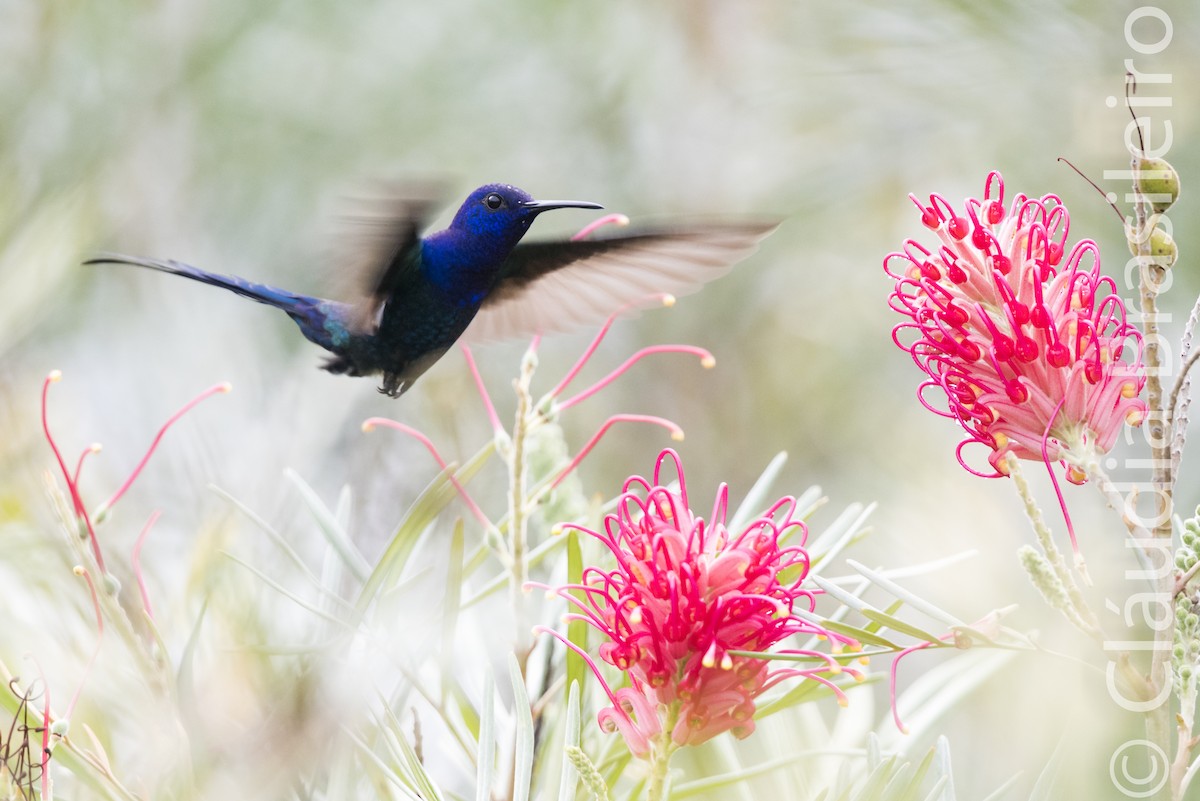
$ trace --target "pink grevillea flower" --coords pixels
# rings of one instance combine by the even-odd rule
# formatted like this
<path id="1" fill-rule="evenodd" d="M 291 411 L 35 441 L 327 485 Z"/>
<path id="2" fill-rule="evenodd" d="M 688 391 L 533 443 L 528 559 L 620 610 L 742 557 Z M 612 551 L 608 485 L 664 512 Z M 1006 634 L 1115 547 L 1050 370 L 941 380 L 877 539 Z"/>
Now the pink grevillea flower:
<path id="1" fill-rule="evenodd" d="M 803 587 L 811 562 L 803 546 L 808 530 L 795 515 L 796 499 L 785 496 L 738 534 L 726 528 L 728 488 L 721 486 L 709 522 L 692 513 L 679 456 L 668 448 L 657 458 L 652 482 L 635 475 L 626 481 L 615 513 L 607 515 L 603 532 L 569 525 L 599 540 L 613 553 L 615 568 L 586 567 L 579 582 L 554 590 L 577 608 L 567 619 L 585 621 L 603 635 L 599 658 L 625 673 L 630 685 L 614 691 L 600 678 L 613 705 L 599 713 L 599 724 L 607 731 L 620 730 L 634 754 L 645 757 L 658 742 L 665 750 L 701 743 L 726 730 L 743 739 L 755 729 L 756 698 L 786 677 L 808 677 L 829 686 L 843 703 L 844 693 L 823 674 L 858 673 L 841 667 L 832 656 L 815 651 L 782 649 L 774 653 L 790 657 L 786 667 L 771 669 L 767 651 L 792 635 L 825 637 L 838 649 L 858 642 L 826 630 L 799 613 L 813 611 L 815 591 Z M 678 490 L 664 486 L 663 467 L 671 462 L 680 481 Z M 598 665 L 575 644 L 566 643 L 585 657 L 599 678 Z"/>
<path id="2" fill-rule="evenodd" d="M 911 239 L 884 260 L 884 270 L 897 282 L 888 304 L 908 319 L 893 328 L 893 339 L 929 377 L 918 390 L 919 401 L 933 412 L 957 420 L 968 434 L 956 451 L 961 465 L 983 476 L 964 462 L 963 447 L 971 442 L 986 445 L 994 476 L 1007 474 L 1006 456 L 1064 464 L 1068 481 L 1083 483 L 1086 463 L 1111 449 L 1124 423 L 1140 425 L 1148 407 L 1138 396 L 1145 382 L 1141 333 L 1127 322 L 1127 311 L 1111 278 L 1101 274 L 1097 244 L 1088 238 L 1068 246 L 1069 212 L 1053 194 L 1035 200 L 1018 193 L 1006 209 L 1002 176 L 992 171 L 986 179 L 983 199 L 966 199 L 964 212 L 957 212 L 941 195 L 931 194 L 928 205 L 911 195 L 925 225 L 939 240 L 932 248 Z M 938 402 L 927 398 L 934 387 Z"/>

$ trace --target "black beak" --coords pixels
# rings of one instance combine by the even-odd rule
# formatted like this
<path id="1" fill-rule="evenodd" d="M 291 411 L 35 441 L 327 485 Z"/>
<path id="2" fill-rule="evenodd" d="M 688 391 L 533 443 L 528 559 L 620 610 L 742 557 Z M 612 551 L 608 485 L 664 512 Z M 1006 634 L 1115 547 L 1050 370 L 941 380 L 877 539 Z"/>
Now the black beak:
<path id="1" fill-rule="evenodd" d="M 563 208 L 602 209 L 603 206 L 591 202 L 567 200 L 530 200 L 521 204 L 524 208 L 533 210 L 536 214 L 544 211 Z"/>

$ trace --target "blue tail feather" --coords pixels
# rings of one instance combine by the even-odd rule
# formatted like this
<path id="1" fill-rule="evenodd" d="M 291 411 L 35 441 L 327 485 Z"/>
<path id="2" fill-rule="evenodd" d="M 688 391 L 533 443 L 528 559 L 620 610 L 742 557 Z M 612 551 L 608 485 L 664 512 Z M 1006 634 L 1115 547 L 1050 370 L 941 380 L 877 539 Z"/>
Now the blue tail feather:
<path id="1" fill-rule="evenodd" d="M 279 309 L 285 312 L 295 321 L 306 338 L 318 345 L 335 353 L 343 352 L 350 339 L 351 307 L 347 304 L 294 293 L 274 287 L 249 281 L 239 277 L 213 273 L 173 260 L 160 260 L 120 255 L 107 255 L 88 260 L 86 264 L 107 263 L 129 264 L 176 275 L 226 289 L 247 298 Z"/>

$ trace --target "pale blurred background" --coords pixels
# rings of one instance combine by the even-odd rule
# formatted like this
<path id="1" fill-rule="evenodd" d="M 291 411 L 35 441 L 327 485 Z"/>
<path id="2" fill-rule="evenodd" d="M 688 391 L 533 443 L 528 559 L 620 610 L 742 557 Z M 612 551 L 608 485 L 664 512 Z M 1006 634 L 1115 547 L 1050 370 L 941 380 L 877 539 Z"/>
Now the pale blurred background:
<path id="1" fill-rule="evenodd" d="M 53 464 L 36 416 L 41 380 L 53 368 L 66 376 L 52 391 L 51 418 L 69 459 L 92 440 L 106 448 L 87 468 L 82 490 L 96 504 L 124 477 L 166 415 L 209 384 L 232 381 L 234 393 L 208 401 L 171 432 L 110 528 L 114 552 L 125 551 L 151 508 L 164 510 L 144 557 L 153 581 L 169 583 L 200 532 L 234 517 L 210 484 L 227 489 L 303 547 L 315 533 L 282 471 L 290 466 L 331 503 L 345 483 L 355 490 L 355 535 L 370 554 L 436 469 L 418 445 L 386 432 L 360 433 L 363 418 L 388 415 L 429 433 L 449 458 L 465 459 L 491 434 L 461 355 L 454 350 L 397 402 L 377 394 L 372 380 L 330 376 L 284 315 L 205 286 L 129 268 L 78 264 L 98 249 L 169 258 L 318 295 L 342 286 L 329 254 L 340 199 L 379 177 L 449 176 L 456 201 L 481 182 L 509 181 L 540 197 L 589 199 L 633 217 L 777 215 L 786 221 L 758 254 L 702 293 L 616 326 L 585 376 L 598 377 L 641 345 L 678 341 L 710 348 L 719 362 L 712 372 L 681 356 L 646 363 L 563 420 L 576 448 L 613 412 L 666 415 L 687 431 L 680 449 L 698 498 L 726 480 L 738 498 L 779 449 L 789 453 L 779 492 L 821 484 L 832 501 L 824 521 L 850 502 L 878 502 L 873 533 L 852 555 L 868 564 L 901 567 L 972 549 L 979 554 L 953 568 L 908 583 L 967 621 L 1017 602 L 1010 626 L 1040 632 L 1045 646 L 1104 665 L 1031 591 L 1012 554 L 1032 538 L 1009 482 L 972 478 L 954 460 L 958 428 L 923 411 L 913 395 L 921 374 L 892 344 L 883 256 L 923 230 L 907 194 L 980 195 L 988 169 L 1002 170 L 1010 193 L 1059 193 L 1071 209 L 1073 237 L 1095 237 L 1119 286 L 1127 252 L 1118 220 L 1095 191 L 1055 159 L 1066 156 L 1107 191 L 1126 192 L 1126 182 L 1102 180 L 1105 170 L 1125 169 L 1126 109 L 1105 102 L 1123 91 L 1124 60 L 1174 80 L 1141 89 L 1172 100 L 1153 114 L 1174 127 L 1169 158 L 1184 177 L 1184 198 L 1171 212 L 1183 256 L 1163 305 L 1176 337 L 1200 285 L 1186 225 L 1196 217 L 1199 6 L 1180 0 L 1165 3 L 1174 39 L 1160 55 L 1136 55 L 1125 40 L 1125 17 L 1137 4 L 918 1 L 909 3 L 483 2 L 246 3 L 233 1 L 65 3 L 0 0 L 0 502 L 0 536 L 31 527 L 57 537 L 40 476 Z M 1018 769 L 1032 779 L 1062 736 L 1072 745 L 1065 770 L 1080 786 L 1103 792 L 1111 750 L 1138 728 L 1109 701 L 1101 672 L 1047 655 L 1021 655 L 939 725 L 954 749 L 961 797 L 980 798 Z M 1122 528 L 1090 486 L 1066 490 L 1101 602 L 1129 593 Z M 628 474 L 649 471 L 666 433 L 633 427 L 612 431 L 581 469 L 587 490 L 610 497 Z M 516 343 L 475 352 L 505 422 L 514 408 L 509 387 L 525 345 Z M 538 386 L 549 389 L 588 342 L 587 332 L 544 341 Z M 0 630 L 0 658 L 19 660 L 43 610 L 25 610 L 19 592 L 0 591 L 25 626 Z M 592 217 L 565 210 L 539 219 L 532 236 L 566 235 Z M 1043 468 L 1028 469 L 1060 535 L 1064 534 Z M 902 683 L 955 654 L 917 655 L 903 666 Z M 1192 459 L 1184 470 L 1185 507 L 1200 499 Z M 900 741 L 918 757 L 931 739 Z M 5 573 L 46 571 L 14 560 Z"/>

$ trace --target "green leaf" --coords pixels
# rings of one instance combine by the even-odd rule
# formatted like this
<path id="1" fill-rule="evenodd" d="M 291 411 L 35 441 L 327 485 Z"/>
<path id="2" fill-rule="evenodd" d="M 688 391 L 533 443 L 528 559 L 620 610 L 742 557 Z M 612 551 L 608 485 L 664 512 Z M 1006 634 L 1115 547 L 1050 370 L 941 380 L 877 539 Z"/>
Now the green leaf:
<path id="1" fill-rule="evenodd" d="M 770 462 L 748 492 L 746 496 L 730 520 L 727 527 L 732 532 L 741 532 L 751 522 L 768 506 L 767 497 L 771 487 L 788 459 L 786 451 L 780 451 Z"/>
<path id="2" fill-rule="evenodd" d="M 755 719 L 760 719 L 803 703 L 809 703 L 836 696 L 833 690 L 826 685 L 814 679 L 805 679 L 794 686 L 781 696 L 760 706 L 755 715 Z M 876 676 L 869 676 L 861 682 L 854 682 L 846 687 L 863 685 L 869 683 L 874 683 L 880 679 Z"/>
<path id="3" fill-rule="evenodd" d="M 847 559 L 847 564 L 853 569 L 870 580 L 874 584 L 907 603 L 911 608 L 945 624 L 948 628 L 954 626 L 963 626 L 967 624 L 934 604 L 914 594 L 902 586 L 884 576 L 882 572 L 872 570 L 853 560 Z"/>
<path id="4" fill-rule="evenodd" d="M 480 713 L 474 706 L 470 698 L 452 673 L 442 675 L 443 690 L 455 701 L 462 722 L 470 733 L 471 737 L 478 741 L 481 735 L 481 726 Z"/>
<path id="5" fill-rule="evenodd" d="M 370 745 L 344 725 L 343 732 L 356 747 L 363 758 L 362 762 L 364 771 L 373 770 L 402 792 L 403 797 L 409 801 L 429 801 L 420 795 L 407 777 L 401 775 L 383 760 Z"/>
<path id="6" fill-rule="evenodd" d="M 509 669 L 514 695 L 514 716 L 516 726 L 513 801 L 528 801 L 530 796 L 534 750 L 534 731 L 531 706 L 522 674 L 515 655 L 509 653 Z"/>
<path id="7" fill-rule="evenodd" d="M 949 742 L 945 736 L 938 736 L 935 745 L 935 756 L 938 776 L 946 780 L 946 786 L 941 792 L 939 797 L 940 801 L 955 801 L 955 792 L 953 782 L 953 775 Z"/>
<path id="8" fill-rule="evenodd" d="M 898 633 L 902 633 L 936 646 L 944 645 L 937 636 L 888 614 L 872 609 L 866 609 L 861 612 L 868 619 Z"/>
<path id="9" fill-rule="evenodd" d="M 885 609 L 884 613 L 888 615 L 895 616 L 903 606 L 904 602 L 900 600 L 896 600 Z M 866 629 L 875 633 L 884 628 L 881 623 L 872 621 L 867 624 Z"/>
<path id="10" fill-rule="evenodd" d="M 401 569 L 411 554 L 419 537 L 456 495 L 457 491 L 449 479 L 450 467 L 435 477 L 410 507 L 363 586 L 355 605 L 357 615 L 361 618 L 383 587 L 386 580 Z M 455 475 L 461 486 L 478 472 L 492 452 L 491 447 L 482 449 Z"/>
<path id="11" fill-rule="evenodd" d="M 486 582 L 482 586 L 476 593 L 464 601 L 462 605 L 464 609 L 471 607 L 497 592 L 508 588 L 512 576 L 507 570 L 503 570 Z M 549 537 L 527 552 L 527 566 L 532 567 L 538 565 L 546 556 L 564 546 L 566 539 L 564 535 Z M 468 560 L 464 571 L 465 575 L 470 575 L 473 568 L 483 563 L 492 552 L 485 550 L 484 556 L 476 562 L 477 557 L 475 553 Z"/>
<path id="12" fill-rule="evenodd" d="M 404 734 L 401 723 L 390 707 L 384 705 L 386 720 L 380 723 L 379 728 L 385 743 L 398 763 L 404 776 L 422 798 L 428 801 L 442 801 L 442 794 L 426 770 L 421 760 Z"/>
<path id="13" fill-rule="evenodd" d="M 859 611 L 873 607 L 857 595 L 842 588 L 834 582 L 814 574 L 810 574 L 809 580 L 831 598 L 835 600 L 841 605 Z"/>
<path id="14" fill-rule="evenodd" d="M 567 754 L 567 749 L 571 747 L 578 747 L 580 738 L 580 685 L 568 680 L 569 691 L 567 701 L 564 731 L 563 753 L 558 801 L 571 801 L 575 798 L 579 782 L 579 777 Z"/>
<path id="15" fill-rule="evenodd" d="M 827 752 L 814 750 L 780 757 L 742 769 L 724 773 L 719 775 L 677 784 L 672 786 L 670 798 L 674 801 L 722 789 L 778 770 L 794 764 L 803 757 L 827 757 Z"/>
<path id="16" fill-rule="evenodd" d="M 219 553 L 253 574 L 262 582 L 300 607 L 319 617 L 349 627 L 349 623 L 336 615 L 302 598 L 267 575 L 262 571 L 228 551 L 220 551 Z"/>
<path id="17" fill-rule="evenodd" d="M 455 637 L 460 609 L 462 589 L 462 570 L 465 547 L 464 528 L 463 520 L 459 518 L 455 522 L 449 543 L 447 576 L 445 586 L 444 605 L 442 617 L 441 645 L 440 652 L 441 674 L 446 677 L 452 673 Z"/>
<path id="18" fill-rule="evenodd" d="M 181 654 L 176 679 L 176 690 L 180 708 L 185 714 L 194 712 L 197 708 L 196 701 L 194 680 L 195 656 L 199 640 L 200 631 L 208 608 L 209 599 L 206 595 Z"/>
<path id="19" fill-rule="evenodd" d="M 327 591 L 321 584 L 320 580 L 307 565 L 286 539 L 256 513 L 235 497 L 223 489 L 214 485 L 210 485 L 211 489 L 232 504 L 245 516 L 269 537 L 272 541 L 305 576 L 313 585 L 323 591 Z"/>
<path id="20" fill-rule="evenodd" d="M 864 644 L 873 645 L 893 650 L 900 650 L 901 646 L 897 645 L 865 628 L 861 628 L 839 622 L 826 620 L 822 625 L 831 632 L 842 634 L 853 638 Z"/>
<path id="21" fill-rule="evenodd" d="M 896 801 L 918 801 L 921 786 L 934 762 L 935 750 L 929 749 L 917 767 L 912 778 L 909 782 L 908 787 L 896 797 Z"/>
<path id="22" fill-rule="evenodd" d="M 359 583 L 365 581 L 370 573 L 370 565 L 352 542 L 348 534 L 341 526 L 335 516 L 312 489 L 294 470 L 287 468 L 284 475 L 297 487 L 303 500 L 326 539 L 341 559 L 343 565 L 351 571 Z"/>
<path id="23" fill-rule="evenodd" d="M 571 529 L 565 532 L 567 555 L 567 583 L 581 583 L 583 566 L 582 561 L 582 553 L 578 531 Z M 566 648 L 566 681 L 569 694 L 576 685 L 582 693 L 588 668 L 582 656 L 573 649 Z M 582 620 L 572 620 L 567 627 L 567 640 L 586 652 L 587 646 L 588 624 Z M 582 601 L 583 597 L 582 592 L 572 590 L 571 594 Z"/>
<path id="24" fill-rule="evenodd" d="M 813 568 L 817 567 L 828 563 L 850 544 L 863 534 L 867 519 L 876 508 L 876 503 L 864 507 L 860 504 L 851 504 L 839 515 L 837 519 L 816 538 L 808 547 L 808 552 L 813 555 Z"/>
<path id="25" fill-rule="evenodd" d="M 1029 801 L 1052 801 L 1063 796 L 1056 784 L 1063 757 L 1064 735 L 1059 741 L 1045 766 L 1040 773 L 1031 792 Z"/>
<path id="26" fill-rule="evenodd" d="M 477 752 L 476 789 L 476 801 L 491 801 L 496 742 L 495 738 L 494 687 L 494 682 L 489 670 L 484 681 Z"/>

